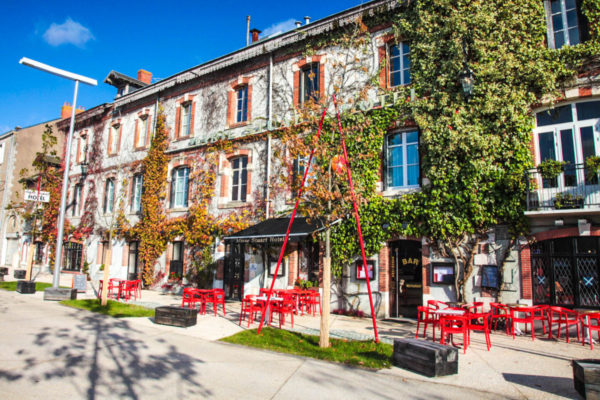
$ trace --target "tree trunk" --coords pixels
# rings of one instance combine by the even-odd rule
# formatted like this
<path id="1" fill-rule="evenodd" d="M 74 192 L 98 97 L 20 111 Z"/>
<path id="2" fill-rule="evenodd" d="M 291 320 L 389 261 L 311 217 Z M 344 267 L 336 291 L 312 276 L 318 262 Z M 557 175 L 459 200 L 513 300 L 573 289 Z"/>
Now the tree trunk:
<path id="1" fill-rule="evenodd" d="M 104 267 L 103 282 L 101 297 L 101 305 L 106 307 L 108 298 L 109 275 L 110 268 L 112 256 L 112 240 L 108 240 L 108 248 L 106 254 Z"/>
<path id="2" fill-rule="evenodd" d="M 32 240 L 29 246 L 29 250 L 27 256 L 27 260 L 26 275 L 25 280 L 29 281 L 30 280 L 31 280 L 32 273 L 33 255 L 33 254 L 35 250 L 35 245 L 32 237 Z"/>
<path id="3" fill-rule="evenodd" d="M 328 227 L 325 234 L 326 236 L 326 243 L 325 256 L 323 262 L 323 271 L 322 284 L 323 288 L 320 327 L 320 338 L 319 343 L 320 347 L 325 348 L 329 347 L 329 318 L 330 310 L 331 274 L 330 241 L 330 231 Z"/>

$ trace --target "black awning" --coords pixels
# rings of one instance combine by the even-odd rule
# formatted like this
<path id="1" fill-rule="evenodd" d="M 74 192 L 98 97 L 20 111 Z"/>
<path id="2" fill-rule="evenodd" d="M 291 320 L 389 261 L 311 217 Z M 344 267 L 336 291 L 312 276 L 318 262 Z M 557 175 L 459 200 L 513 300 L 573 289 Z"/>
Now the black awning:
<path id="1" fill-rule="evenodd" d="M 269 219 L 229 236 L 223 239 L 228 243 L 272 244 L 281 243 L 284 241 L 290 220 L 289 216 L 282 218 L 277 218 Z M 323 223 L 318 220 L 311 220 L 309 224 L 307 217 L 295 217 L 289 236 L 289 241 L 295 242 L 300 241 L 312 233 L 324 229 Z"/>

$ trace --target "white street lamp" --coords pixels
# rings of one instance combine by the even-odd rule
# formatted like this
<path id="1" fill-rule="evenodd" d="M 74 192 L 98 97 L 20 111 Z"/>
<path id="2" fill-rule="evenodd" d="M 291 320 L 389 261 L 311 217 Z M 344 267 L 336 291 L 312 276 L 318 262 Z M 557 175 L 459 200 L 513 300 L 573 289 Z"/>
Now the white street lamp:
<path id="1" fill-rule="evenodd" d="M 62 191 L 60 208 L 58 226 L 58 231 L 56 247 L 54 272 L 52 289 L 57 290 L 59 286 L 59 283 L 62 260 L 62 246 L 64 230 L 64 224 L 67 194 L 68 178 L 70 166 L 70 158 L 75 119 L 77 95 L 79 82 L 93 86 L 97 86 L 97 81 L 87 77 L 60 69 L 23 57 L 19 63 L 68 79 L 75 81 L 74 95 L 73 99 L 70 126 L 67 142 L 65 165 L 62 186 Z"/>

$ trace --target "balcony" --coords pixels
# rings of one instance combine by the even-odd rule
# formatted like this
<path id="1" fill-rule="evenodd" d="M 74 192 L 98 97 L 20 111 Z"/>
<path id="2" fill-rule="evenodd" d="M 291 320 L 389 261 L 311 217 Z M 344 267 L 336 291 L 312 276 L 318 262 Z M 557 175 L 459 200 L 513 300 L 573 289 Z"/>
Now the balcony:
<path id="1" fill-rule="evenodd" d="M 582 163 L 573 165 L 567 164 L 556 178 L 544 178 L 537 169 L 530 169 L 527 173 L 527 210 L 525 214 L 529 216 L 560 215 L 569 215 L 600 214 L 600 183 L 597 174 L 588 172 Z"/>

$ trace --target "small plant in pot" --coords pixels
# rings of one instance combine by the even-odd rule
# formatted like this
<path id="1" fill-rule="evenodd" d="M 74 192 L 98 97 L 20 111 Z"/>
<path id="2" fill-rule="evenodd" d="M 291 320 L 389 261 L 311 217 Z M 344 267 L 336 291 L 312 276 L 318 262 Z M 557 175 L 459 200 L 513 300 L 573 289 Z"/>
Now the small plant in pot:
<path id="1" fill-rule="evenodd" d="M 550 159 L 540 162 L 537 167 L 537 170 L 541 175 L 544 179 L 554 179 L 558 177 L 563 170 L 567 162 Z"/>
<path id="2" fill-rule="evenodd" d="M 588 180 L 592 180 L 597 177 L 600 172 L 600 156 L 591 156 L 585 159 L 585 171 L 586 177 Z"/>
<path id="3" fill-rule="evenodd" d="M 568 193 L 562 194 L 564 193 L 558 193 L 555 198 L 554 205 L 555 209 L 574 209 L 583 207 L 584 200 L 583 196 L 579 195 L 572 195 Z"/>

